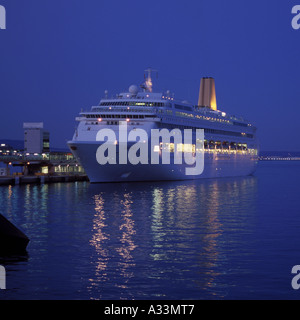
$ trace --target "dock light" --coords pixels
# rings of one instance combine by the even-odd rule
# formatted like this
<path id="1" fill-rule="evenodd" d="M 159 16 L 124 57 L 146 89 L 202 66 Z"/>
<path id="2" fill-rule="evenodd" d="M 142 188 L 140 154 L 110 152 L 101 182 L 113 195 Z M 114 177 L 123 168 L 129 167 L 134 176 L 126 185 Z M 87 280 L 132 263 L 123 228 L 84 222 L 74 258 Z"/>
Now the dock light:
<path id="1" fill-rule="evenodd" d="M 7 163 L 10 165 L 12 165 L 12 162 Z"/>

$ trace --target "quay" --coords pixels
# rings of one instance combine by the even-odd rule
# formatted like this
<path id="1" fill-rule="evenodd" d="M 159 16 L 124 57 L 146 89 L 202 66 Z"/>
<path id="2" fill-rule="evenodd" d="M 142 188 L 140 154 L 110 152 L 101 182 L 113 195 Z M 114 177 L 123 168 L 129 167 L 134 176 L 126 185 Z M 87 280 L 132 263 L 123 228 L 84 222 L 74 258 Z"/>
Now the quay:
<path id="1" fill-rule="evenodd" d="M 32 183 L 41 184 L 47 183 L 62 182 L 88 181 L 88 177 L 81 166 L 70 152 L 51 152 L 39 154 L 28 154 L 13 150 L 9 150 L 9 146 L 5 145 L 6 152 L 0 152 L 0 185 L 16 185 Z"/>
<path id="2" fill-rule="evenodd" d="M 45 184 L 49 183 L 66 182 L 87 181 L 89 181 L 86 175 L 84 174 L 73 174 L 71 175 L 36 175 L 30 176 L 32 175 L 25 176 L 21 175 L 5 176 L 0 177 L 0 186 L 3 185 L 11 185 L 32 184 Z"/>
<path id="3" fill-rule="evenodd" d="M 49 143 L 49 133 L 43 130 L 43 123 L 24 123 L 25 135 L 24 141 L 10 140 L 0 140 L 0 185 L 40 184 L 59 182 L 89 181 L 84 170 L 77 160 L 69 150 L 65 149 L 55 149 L 50 150 Z"/>

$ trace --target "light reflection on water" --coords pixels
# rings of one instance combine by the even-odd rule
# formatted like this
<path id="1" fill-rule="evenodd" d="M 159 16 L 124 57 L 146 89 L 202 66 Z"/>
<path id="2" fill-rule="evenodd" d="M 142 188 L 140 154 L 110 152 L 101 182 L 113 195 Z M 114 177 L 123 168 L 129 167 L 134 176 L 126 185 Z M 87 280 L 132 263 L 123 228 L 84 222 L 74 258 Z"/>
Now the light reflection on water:
<path id="1" fill-rule="evenodd" d="M 285 238 L 296 240 L 298 232 L 293 223 L 299 206 L 299 199 L 293 186 L 297 183 L 295 171 L 300 171 L 300 165 L 281 175 L 282 185 L 278 185 L 274 172 L 278 172 L 278 168 L 267 167 L 259 170 L 256 176 L 230 179 L 214 179 L 190 181 L 114 184 L 65 183 L 0 187 L 0 212 L 23 230 L 31 238 L 27 257 L 0 259 L 0 263 L 7 267 L 7 290 L 0 290 L 0 299 L 210 299 L 255 298 L 275 296 L 284 297 L 289 294 L 290 272 L 282 261 L 288 261 L 293 265 L 300 261 L 293 259 L 293 249 L 287 250 L 292 242 L 283 242 Z M 274 281 L 279 273 L 287 276 L 280 286 Z M 282 215 L 286 203 L 290 203 L 289 211 Z M 282 228 L 282 218 L 286 229 Z"/>
<path id="2" fill-rule="evenodd" d="M 233 241 L 229 232 L 235 228 L 241 232 L 245 229 L 251 233 L 255 196 L 257 189 L 257 182 L 255 177 L 249 177 L 232 180 L 211 180 L 203 182 L 188 182 L 121 184 L 90 185 L 89 190 L 94 194 L 95 212 L 93 219 L 92 237 L 89 244 L 95 249 L 96 259 L 92 258 L 94 266 L 94 274 L 89 279 L 90 284 L 88 288 L 92 294 L 95 287 L 101 292 L 101 298 L 105 298 L 105 283 L 111 283 L 110 290 L 122 298 L 169 298 L 170 293 L 175 294 L 174 298 L 199 298 L 196 293 L 199 289 L 207 291 L 212 295 L 222 297 L 226 296 L 226 291 L 215 289 L 219 276 L 223 274 L 227 267 L 226 247 Z M 242 246 L 242 239 L 238 239 L 236 246 Z"/>

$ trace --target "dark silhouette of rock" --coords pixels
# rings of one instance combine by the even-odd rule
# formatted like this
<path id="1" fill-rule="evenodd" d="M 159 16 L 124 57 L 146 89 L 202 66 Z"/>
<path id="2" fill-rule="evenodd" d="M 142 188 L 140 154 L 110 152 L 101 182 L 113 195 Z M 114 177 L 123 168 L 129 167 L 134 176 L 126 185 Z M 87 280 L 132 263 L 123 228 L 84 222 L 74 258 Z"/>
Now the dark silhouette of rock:
<path id="1" fill-rule="evenodd" d="M 26 248 L 30 240 L 27 236 L 9 221 L 2 215 L 0 213 L 0 254 L 19 254 L 24 253 L 26 252 Z"/>

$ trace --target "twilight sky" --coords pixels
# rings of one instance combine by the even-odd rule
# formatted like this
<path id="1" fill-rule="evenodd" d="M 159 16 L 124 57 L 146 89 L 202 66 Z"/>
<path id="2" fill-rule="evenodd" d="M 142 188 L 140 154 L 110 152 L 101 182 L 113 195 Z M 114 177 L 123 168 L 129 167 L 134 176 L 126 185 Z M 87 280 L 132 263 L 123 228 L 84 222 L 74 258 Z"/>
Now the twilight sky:
<path id="1" fill-rule="evenodd" d="M 99 102 L 106 89 L 111 95 L 127 89 L 131 84 L 139 84 L 143 81 L 144 69 L 151 67 L 158 70 L 158 77 L 155 81 L 155 88 L 159 91 L 171 90 L 177 98 L 197 103 L 200 80 L 203 76 L 215 77 L 218 108 L 223 111 L 244 117 L 257 125 L 262 150 L 300 151 L 300 135 L 298 131 L 300 123 L 300 31 L 291 27 L 292 7 L 300 2 L 287 0 L 185 0 L 36 0 L 0 0 L 0 4 L 6 7 L 7 30 L 0 30 L 0 138 L 13 139 L 23 139 L 23 122 L 43 122 L 50 135 L 52 146 L 65 147 L 67 140 L 71 139 L 76 125 L 75 118 L 82 109 L 88 109 Z"/>

